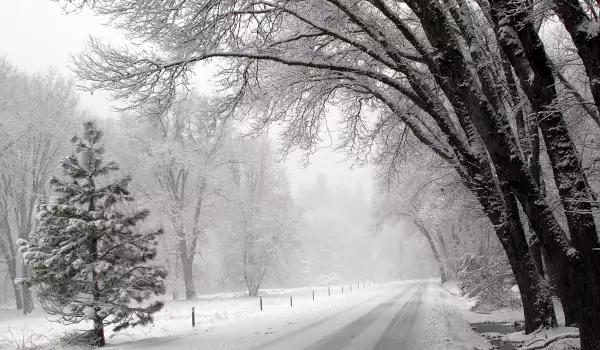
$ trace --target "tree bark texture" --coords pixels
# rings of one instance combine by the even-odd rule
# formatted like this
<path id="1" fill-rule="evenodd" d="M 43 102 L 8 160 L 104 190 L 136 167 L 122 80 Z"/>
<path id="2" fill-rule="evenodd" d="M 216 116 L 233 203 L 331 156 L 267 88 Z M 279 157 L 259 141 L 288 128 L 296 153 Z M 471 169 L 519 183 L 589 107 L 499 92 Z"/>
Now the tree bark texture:
<path id="1" fill-rule="evenodd" d="M 500 42 L 504 51 L 509 57 L 524 91 L 537 115 L 539 125 L 553 169 L 555 182 L 564 208 L 570 233 L 570 242 L 565 239 L 558 241 L 544 230 L 536 230 L 552 261 L 567 270 L 562 277 L 567 279 L 573 283 L 570 295 L 584 305 L 581 311 L 579 323 L 580 327 L 582 350 L 600 349 L 600 322 L 597 322 L 597 316 L 600 312 L 600 299 L 596 297 L 600 291 L 600 244 L 591 210 L 591 191 L 581 167 L 578 154 L 571 139 L 562 113 L 551 106 L 556 99 L 555 83 L 551 65 L 543 44 L 526 12 L 514 1 L 502 0 L 493 2 L 492 14 L 501 31 Z M 562 247 L 556 251 L 556 243 L 560 243 Z"/>

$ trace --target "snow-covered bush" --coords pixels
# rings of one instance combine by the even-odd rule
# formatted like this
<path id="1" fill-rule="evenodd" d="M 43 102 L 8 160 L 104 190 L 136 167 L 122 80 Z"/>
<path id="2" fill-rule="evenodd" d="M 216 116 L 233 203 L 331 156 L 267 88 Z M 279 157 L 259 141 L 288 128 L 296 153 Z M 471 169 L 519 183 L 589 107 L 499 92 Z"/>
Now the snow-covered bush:
<path id="1" fill-rule="evenodd" d="M 467 254 L 461 259 L 458 277 L 460 282 L 459 287 L 462 295 L 476 300 L 475 304 L 472 308 L 473 311 L 487 312 L 506 307 L 518 307 L 520 304 L 520 299 L 510 290 L 516 283 L 511 268 L 507 261 L 502 257 L 491 255 L 486 256 L 475 254 Z"/>
<path id="2" fill-rule="evenodd" d="M 20 282 L 36 287 L 41 306 L 49 314 L 58 316 L 57 321 L 67 325 L 87 320 L 93 321 L 95 327 L 90 332 L 91 344 L 97 346 L 104 346 L 104 326 L 113 325 L 115 331 L 137 325 L 145 325 L 153 321 L 152 314 L 163 307 L 162 301 L 146 302 L 154 295 L 165 294 L 164 278 L 168 275 L 163 268 L 149 264 L 156 254 L 157 237 L 162 231 L 142 232 L 134 226 L 150 215 L 148 210 L 125 212 L 123 204 L 134 200 L 127 188 L 132 178 L 128 177 L 103 184 L 102 177 L 119 169 L 115 162 L 104 163 L 102 157 L 104 150 L 99 144 L 103 133 L 90 121 L 84 125 L 83 138 L 72 137 L 75 153 L 63 159 L 60 163 L 65 180 L 54 177 L 49 181 L 55 197 L 39 202 L 36 231 L 32 233 L 29 241 L 20 240 L 19 244 L 25 262 L 31 269 L 30 278 Z"/>

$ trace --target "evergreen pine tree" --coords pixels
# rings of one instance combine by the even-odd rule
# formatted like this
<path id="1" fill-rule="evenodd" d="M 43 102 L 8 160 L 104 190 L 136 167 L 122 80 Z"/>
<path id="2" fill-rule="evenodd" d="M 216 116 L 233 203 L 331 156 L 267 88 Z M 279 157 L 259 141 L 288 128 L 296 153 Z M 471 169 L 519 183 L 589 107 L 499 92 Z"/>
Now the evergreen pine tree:
<path id="1" fill-rule="evenodd" d="M 150 301 L 152 296 L 165 293 L 164 279 L 167 273 L 165 269 L 149 264 L 156 254 L 157 238 L 163 231 L 142 232 L 134 226 L 149 216 L 149 210 L 143 210 L 132 213 L 125 212 L 123 204 L 134 200 L 127 188 L 131 180 L 130 176 L 101 186 L 102 178 L 119 169 L 115 162 L 104 163 L 102 157 L 105 149 L 99 144 L 103 134 L 93 122 L 85 122 L 83 137 L 73 136 L 72 141 L 75 153 L 63 159 L 60 163 L 65 180 L 54 177 L 49 181 L 55 196 L 38 204 L 37 228 L 28 241 L 21 240 L 19 244 L 25 262 L 31 269 L 31 276 L 22 282 L 36 288 L 42 308 L 49 314 L 58 316 L 57 321 L 66 324 L 72 324 L 87 320 L 93 321 L 94 327 L 89 332 L 92 346 L 105 346 L 104 327 L 110 325 L 117 331 L 132 326 L 149 324 L 153 321 L 152 314 L 164 307 L 161 301 Z"/>

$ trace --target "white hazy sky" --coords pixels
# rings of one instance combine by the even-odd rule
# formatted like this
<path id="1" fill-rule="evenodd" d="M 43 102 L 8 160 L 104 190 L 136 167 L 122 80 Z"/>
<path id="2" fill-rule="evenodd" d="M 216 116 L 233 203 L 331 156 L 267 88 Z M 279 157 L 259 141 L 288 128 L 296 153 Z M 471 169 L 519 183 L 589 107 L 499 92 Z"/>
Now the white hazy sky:
<path id="1" fill-rule="evenodd" d="M 2 0 L 2 11 L 0 11 L 0 54 L 6 57 L 21 69 L 31 72 L 42 71 L 52 66 L 64 74 L 70 74 L 68 67 L 70 55 L 82 51 L 89 35 L 98 36 L 109 42 L 117 42 L 123 40 L 119 32 L 104 25 L 102 19 L 94 16 L 88 12 L 65 15 L 59 5 L 48 0 Z M 301 185 L 311 186 L 319 172 L 325 173 L 332 187 L 342 187 L 354 191 L 358 181 L 369 196 L 372 192 L 371 167 L 350 170 L 350 164 L 342 161 L 342 157 L 328 150 L 322 150 L 311 158 L 311 165 L 305 169 L 298 164 L 299 154 L 293 154 L 286 163 L 294 195 Z M 109 109 L 110 102 L 106 94 L 96 93 L 92 96 L 81 92 L 81 100 L 83 107 L 98 115 L 110 117 L 115 115 Z"/>

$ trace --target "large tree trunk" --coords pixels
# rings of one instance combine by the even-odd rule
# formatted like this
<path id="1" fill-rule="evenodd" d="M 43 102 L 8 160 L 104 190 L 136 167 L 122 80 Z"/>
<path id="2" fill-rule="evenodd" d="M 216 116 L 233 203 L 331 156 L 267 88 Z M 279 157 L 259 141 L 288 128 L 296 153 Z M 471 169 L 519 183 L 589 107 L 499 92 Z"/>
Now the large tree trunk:
<path id="1" fill-rule="evenodd" d="M 405 2 L 419 18 L 429 42 L 438 50 L 436 62 L 437 66 L 430 67 L 436 80 L 451 103 L 465 133 L 470 140 L 481 140 L 485 146 L 497 172 L 498 179 L 502 187 L 501 193 L 494 183 L 494 177 L 487 163 L 482 165 L 474 165 L 479 168 L 475 171 L 469 171 L 472 184 L 468 187 L 475 192 L 492 222 L 507 254 L 521 291 L 526 321 L 526 332 L 531 332 L 541 326 L 556 326 L 556 319 L 549 294 L 544 286 L 545 282 L 537 272 L 530 254 L 518 212 L 518 207 L 512 193 L 516 188 L 510 186 L 515 183 L 535 192 L 537 188 L 523 160 L 511 130 L 500 99 L 493 74 L 485 67 L 479 71 L 477 77 L 464 56 L 460 41 L 455 35 L 455 29 L 440 6 L 436 6 L 427 0 L 414 0 Z M 474 179 L 481 175 L 488 184 L 481 187 Z M 482 159 L 488 157 L 480 155 L 473 160 L 478 164 L 483 163 Z M 482 52 L 474 52 L 475 59 L 484 59 Z M 549 216 L 549 224 L 556 223 L 555 217 Z M 473 167 L 467 162 L 461 162 L 466 168 Z M 547 204 L 539 196 L 535 199 L 541 199 L 540 206 Z M 560 228 L 557 223 L 550 228 Z M 481 81 L 481 87 L 475 82 Z"/>
<path id="2" fill-rule="evenodd" d="M 193 300 L 197 299 L 197 295 L 195 290 L 195 286 L 193 272 L 193 261 L 194 255 L 188 252 L 186 237 L 182 229 L 178 234 L 179 256 L 181 264 L 182 269 L 185 288 L 186 300 Z"/>
<path id="3" fill-rule="evenodd" d="M 252 297 L 256 297 L 258 294 L 259 287 L 260 286 L 257 285 L 249 287 L 249 296 Z"/>
<path id="4" fill-rule="evenodd" d="M 546 269 L 548 277 L 560 300 L 565 318 L 565 326 L 576 326 L 580 311 L 581 304 L 577 301 L 577 298 L 573 298 L 570 294 L 574 287 L 567 277 L 571 270 L 555 262 L 543 248 L 542 252 L 546 265 Z"/>
<path id="5" fill-rule="evenodd" d="M 185 289 L 186 300 L 197 300 L 197 295 L 195 290 L 195 286 L 193 274 L 193 260 L 187 257 L 185 259 L 182 253 L 181 259 Z"/>
<path id="6" fill-rule="evenodd" d="M 567 266 L 581 261 L 578 251 L 573 248 L 542 195 L 519 151 L 506 115 L 493 106 L 499 105 L 495 91 L 490 85 L 491 79 L 481 79 L 484 95 L 477 84 L 471 68 L 464 58 L 459 42 L 440 7 L 431 5 L 428 1 L 413 0 L 407 3 L 419 17 L 429 41 L 440 51 L 440 83 L 458 115 L 466 123 L 465 115 L 471 118 L 489 153 L 501 182 L 505 182 L 518 197 L 535 231 L 539 234 L 544 246 L 557 263 Z M 600 299 L 592 300 L 592 296 L 600 286 L 597 270 L 600 270 L 600 263 L 596 261 L 598 257 L 590 254 L 598 245 L 594 222 L 589 210 L 590 203 L 587 197 L 585 177 L 580 171 L 576 153 L 563 125 L 564 121 L 556 111 L 550 110 L 538 119 L 544 136 L 555 174 L 555 180 L 565 204 L 572 236 L 577 241 L 579 236 L 587 243 L 587 247 L 576 243 L 575 247 L 586 251 L 582 253 L 583 259 L 572 276 L 578 287 L 573 295 L 594 305 L 589 310 L 589 318 L 581 328 L 590 327 L 582 333 L 583 343 L 594 337 L 600 337 L 600 323 L 593 323 L 593 314 L 600 314 Z M 550 69 L 550 77 L 535 72 L 533 82 L 535 98 L 528 96 L 536 113 L 540 111 L 539 102 L 553 102 L 549 95 L 555 88 L 546 83 L 553 77 Z M 538 35 L 524 20 L 503 33 L 522 33 L 524 28 L 528 29 L 523 38 L 509 38 L 501 34 L 501 42 L 517 53 L 523 54 L 521 47 L 510 47 L 522 39 L 530 40 Z M 502 15 L 502 21 L 498 21 L 498 9 L 507 4 L 518 6 L 521 2 L 494 1 L 494 18 L 504 26 L 522 14 L 521 8 L 511 8 Z M 509 50 L 505 49 L 522 83 L 530 77 L 531 70 L 521 71 Z M 528 58 L 539 61 L 546 57 L 541 42 L 537 42 Z M 600 338 L 585 345 L 587 349 L 600 348 Z M 450 83 L 454 88 L 446 87 Z"/>
<path id="7" fill-rule="evenodd" d="M 568 272 L 563 277 L 573 281 L 573 290 L 568 294 L 586 306 L 582 308 L 579 320 L 582 350 L 600 349 L 600 322 L 597 322 L 597 316 L 600 312 L 600 300 L 597 296 L 600 292 L 600 257 L 597 252 L 600 248 L 600 244 L 591 210 L 591 191 L 581 168 L 578 154 L 571 139 L 562 114 L 552 105 L 556 100 L 556 93 L 552 68 L 542 42 L 529 18 L 529 13 L 521 8 L 517 2 L 506 0 L 501 0 L 493 2 L 492 13 L 495 21 L 502 29 L 500 44 L 509 57 L 514 68 L 538 118 L 539 126 L 542 132 L 554 173 L 555 182 L 564 207 L 571 238 L 570 242 L 566 239 L 557 240 L 553 237 L 544 235 L 545 232 L 536 229 L 551 259 Z"/>
<path id="8" fill-rule="evenodd" d="M 533 230 L 531 230 L 531 236 L 529 242 L 529 248 L 537 270 L 542 277 L 546 276 L 545 275 L 542 253 L 543 248 L 539 239 Z"/>
<path id="9" fill-rule="evenodd" d="M 508 255 L 509 261 L 519 287 L 525 318 L 525 332 L 530 333 L 536 330 L 540 326 L 553 327 L 557 325 L 554 309 L 546 281 L 542 277 L 538 272 L 535 263 L 528 246 L 524 230 L 519 215 L 519 210 L 517 201 L 513 194 L 505 190 L 504 197 L 508 211 L 508 223 L 512 244 L 507 244 L 506 239 L 501 241 Z M 541 317 L 543 319 L 535 319 Z"/>
<path id="10" fill-rule="evenodd" d="M 482 167 L 479 172 L 479 176 L 467 177 L 466 184 L 476 195 L 486 214 L 494 226 L 497 235 L 506 253 L 519 288 L 524 311 L 526 333 L 530 333 L 541 327 L 553 327 L 557 324 L 553 306 L 547 284 L 537 271 L 529 250 L 527 241 L 519 214 L 518 204 L 507 183 L 503 178 L 499 178 L 504 187 L 502 191 L 496 186 L 490 170 Z M 475 175 L 476 171 L 471 170 Z"/>

